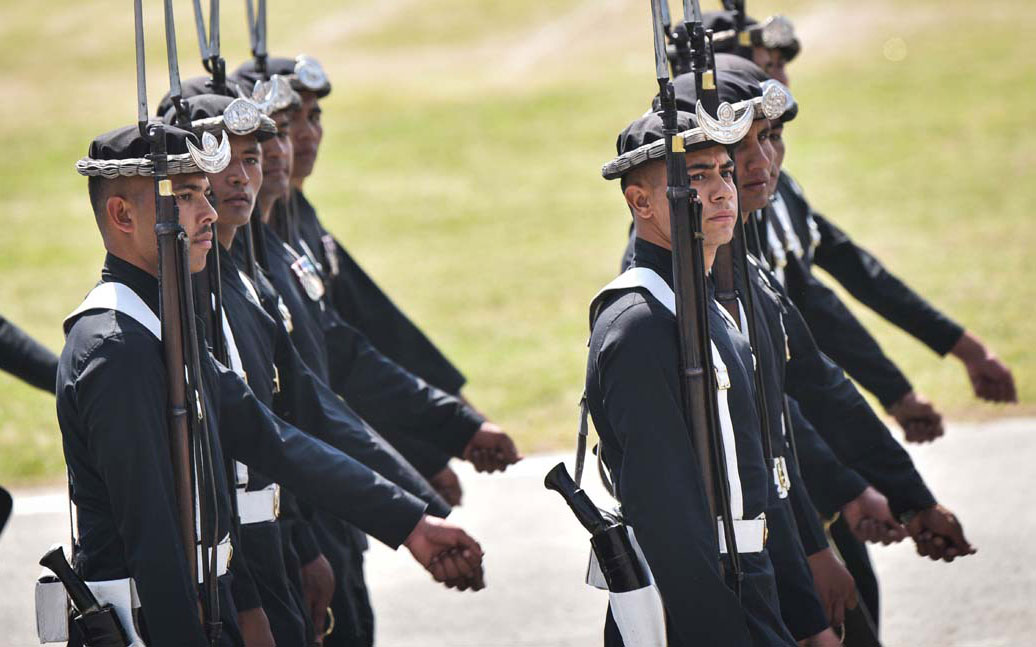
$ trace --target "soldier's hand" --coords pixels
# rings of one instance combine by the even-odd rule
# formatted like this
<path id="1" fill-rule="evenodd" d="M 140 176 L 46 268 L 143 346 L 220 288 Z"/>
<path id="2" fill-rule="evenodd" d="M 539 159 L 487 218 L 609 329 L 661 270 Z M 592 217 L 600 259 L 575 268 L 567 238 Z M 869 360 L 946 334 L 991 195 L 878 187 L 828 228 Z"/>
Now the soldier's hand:
<path id="1" fill-rule="evenodd" d="M 459 478 L 455 472 L 448 465 L 432 477 L 429 482 L 439 495 L 443 497 L 450 506 L 457 506 L 461 505 L 463 492 Z"/>
<path id="2" fill-rule="evenodd" d="M 463 458 L 472 463 L 478 472 L 487 472 L 504 471 L 506 467 L 523 459 L 512 440 L 499 426 L 486 420 L 474 435 L 463 452 Z"/>
<path id="3" fill-rule="evenodd" d="M 306 607 L 314 626 L 315 634 L 318 638 L 318 644 L 322 639 L 327 617 L 327 611 L 333 596 L 335 585 L 335 578 L 332 567 L 324 555 L 320 555 L 300 568 L 301 581 Z"/>
<path id="4" fill-rule="evenodd" d="M 858 602 L 854 579 L 829 547 L 808 557 L 808 562 L 813 576 L 815 588 L 819 596 L 830 624 L 834 626 L 840 625 L 844 622 L 845 608 L 855 608 Z"/>
<path id="5" fill-rule="evenodd" d="M 903 429 L 907 442 L 918 443 L 931 442 L 944 434 L 942 417 L 927 398 L 912 390 L 887 409 L 888 413 L 894 417 Z"/>
<path id="6" fill-rule="evenodd" d="M 969 332 L 965 332 L 951 350 L 952 354 L 960 359 L 964 365 L 976 396 L 986 401 L 1010 403 L 1017 402 L 1017 394 L 1013 376 L 1009 368 L 976 336 Z"/>
<path id="7" fill-rule="evenodd" d="M 890 509 L 886 498 L 873 487 L 868 486 L 859 496 L 842 507 L 841 513 L 854 536 L 862 542 L 879 543 L 887 545 L 901 541 L 907 536 L 906 530 L 896 519 Z"/>
<path id="8" fill-rule="evenodd" d="M 449 588 L 481 590 L 485 586 L 482 566 L 483 552 L 480 545 L 462 529 L 439 519 L 423 516 L 404 543 L 414 557 L 433 577 L 437 581 L 443 583 Z"/>
<path id="9" fill-rule="evenodd" d="M 978 551 L 964 538 L 962 526 L 953 513 L 939 504 L 920 511 L 907 523 L 907 530 L 915 542 L 918 554 L 936 560 L 952 562 L 955 558 L 973 554 Z"/>
<path id="10" fill-rule="evenodd" d="M 275 647 L 275 642 L 268 619 L 263 609 L 260 607 L 237 612 L 237 621 L 245 647 Z"/>

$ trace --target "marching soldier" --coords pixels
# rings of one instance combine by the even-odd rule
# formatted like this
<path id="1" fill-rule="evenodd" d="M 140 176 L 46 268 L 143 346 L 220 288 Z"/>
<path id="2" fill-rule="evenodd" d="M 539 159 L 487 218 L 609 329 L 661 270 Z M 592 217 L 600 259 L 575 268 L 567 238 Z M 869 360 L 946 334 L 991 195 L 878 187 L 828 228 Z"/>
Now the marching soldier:
<path id="1" fill-rule="evenodd" d="M 166 416 L 166 372 L 159 335 L 155 203 L 149 145 L 135 124 L 97 137 L 76 170 L 89 177 L 90 200 L 107 254 L 100 284 L 65 322 L 67 337 L 58 370 L 58 415 L 70 477 L 71 498 L 77 509 L 75 565 L 82 577 L 129 601 L 139 599 L 141 634 L 150 645 L 208 645 L 208 637 L 198 618 L 197 574 L 188 572 L 175 509 Z M 270 476 L 323 508 L 353 522 L 391 546 L 407 545 L 417 560 L 440 580 L 456 584 L 480 576 L 481 550 L 463 531 L 425 517 L 427 504 L 353 460 L 272 416 L 238 377 L 202 353 L 201 368 L 206 396 L 202 405 L 216 464 L 222 464 L 223 452 Z M 212 240 L 213 211 L 206 198 L 209 187 L 201 169 L 217 173 L 226 163 L 199 146 L 191 134 L 169 126 L 165 129 L 171 188 L 179 208 L 180 222 L 190 243 L 186 260 L 192 272 L 202 271 Z M 226 521 L 230 519 L 229 486 L 217 469 L 214 501 L 223 539 L 214 550 L 220 578 L 222 641 L 237 645 L 236 621 L 223 575 L 233 555 Z M 460 547 L 461 555 L 444 551 Z"/>
<path id="2" fill-rule="evenodd" d="M 320 102 L 330 94 L 332 87 L 319 62 L 311 56 L 300 56 L 295 59 L 273 57 L 266 61 L 267 71 L 289 79 L 301 98 L 301 107 L 293 116 L 291 127 L 293 150 L 291 194 L 285 215 L 291 219 L 300 252 L 310 257 L 326 284 L 331 303 L 342 318 L 363 333 L 379 351 L 431 384 L 453 395 L 459 395 L 467 379 L 380 288 L 344 248 L 340 241 L 323 227 L 314 208 L 303 192 L 304 183 L 314 170 L 323 133 Z M 426 442 L 387 430 L 386 437 L 454 504 L 459 503 L 459 483 L 447 464 L 450 456 Z M 236 72 L 236 78 L 253 81 L 258 78 L 253 61 L 244 64 Z"/>
<path id="3" fill-rule="evenodd" d="M 608 467 L 624 517 L 633 530 L 665 604 L 668 645 L 796 645 L 781 618 L 772 564 L 766 547 L 766 510 L 773 486 L 769 467 L 765 465 L 750 373 L 751 353 L 747 340 L 728 321 L 709 294 L 709 325 L 727 407 L 721 407 L 721 425 L 737 547 L 744 576 L 740 601 L 729 587 L 720 568 L 721 547 L 717 542 L 715 519 L 710 519 L 703 482 L 685 421 L 677 366 L 678 348 L 674 313 L 671 306 L 673 273 L 665 167 L 660 159 L 642 159 L 612 177 L 621 177 L 624 197 L 633 216 L 636 235 L 634 269 L 600 292 L 591 306 L 591 333 L 586 382 L 587 405 L 601 440 L 602 461 Z M 686 146 L 691 185 L 701 196 L 706 268 L 711 267 L 717 247 L 731 238 L 737 212 L 732 161 L 723 147 L 707 139 L 694 148 Z M 619 137 L 619 154 L 631 154 L 663 137 L 661 117 L 652 113 L 630 124 Z M 610 614 L 604 634 L 607 646 L 623 644 Z M 681 131 L 695 125 L 690 114 L 680 113 Z M 642 279 L 631 283 L 621 280 L 630 275 Z"/>
<path id="4" fill-rule="evenodd" d="M 992 402 L 1016 402 L 1017 396 L 1012 374 L 986 343 L 945 315 L 885 268 L 879 260 L 857 244 L 832 221 L 811 209 L 799 184 L 781 168 L 766 226 L 769 254 L 779 263 L 790 263 L 785 280 L 789 294 L 810 322 L 821 348 L 878 399 L 903 427 L 909 441 L 920 442 L 933 440 L 943 433 L 941 418 L 927 398 L 915 392 L 902 372 L 885 356 L 874 339 L 847 310 L 837 296 L 812 276 L 812 264 L 818 265 L 838 281 L 856 299 L 942 356 L 952 354 L 963 363 L 976 396 Z M 716 49 L 757 62 L 772 79 L 788 84 L 785 67 L 802 49 L 791 22 L 782 16 L 771 16 L 761 25 L 746 16 L 748 48 L 740 43 L 746 39 L 737 33 L 733 11 L 705 13 L 706 27 L 713 30 Z M 782 162 L 785 144 L 781 124 L 772 137 Z"/>

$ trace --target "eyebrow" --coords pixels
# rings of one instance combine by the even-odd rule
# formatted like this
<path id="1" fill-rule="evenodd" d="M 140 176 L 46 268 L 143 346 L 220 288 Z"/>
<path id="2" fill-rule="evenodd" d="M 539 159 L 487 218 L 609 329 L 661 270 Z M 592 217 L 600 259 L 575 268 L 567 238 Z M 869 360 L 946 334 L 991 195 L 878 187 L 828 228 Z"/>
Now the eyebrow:
<path id="1" fill-rule="evenodd" d="M 178 187 L 178 190 L 183 191 L 185 190 L 190 191 L 202 191 L 203 189 L 202 184 L 193 182 L 185 182 Z"/>
<path id="2" fill-rule="evenodd" d="M 251 154 L 256 155 L 260 153 L 260 149 L 257 143 L 256 145 L 251 145 L 243 151 L 243 154 Z"/>
<path id="3" fill-rule="evenodd" d="M 699 170 L 708 170 L 716 167 L 715 162 L 703 162 L 689 165 L 688 169 Z"/>

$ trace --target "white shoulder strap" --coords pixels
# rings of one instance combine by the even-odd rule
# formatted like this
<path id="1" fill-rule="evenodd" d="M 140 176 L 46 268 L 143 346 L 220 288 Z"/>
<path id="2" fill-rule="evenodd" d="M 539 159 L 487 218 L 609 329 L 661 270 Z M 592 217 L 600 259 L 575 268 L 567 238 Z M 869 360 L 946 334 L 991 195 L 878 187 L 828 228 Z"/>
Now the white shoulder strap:
<path id="1" fill-rule="evenodd" d="M 731 511 L 735 520 L 743 517 L 743 497 L 737 461 L 736 445 L 731 416 L 727 400 L 727 391 L 730 387 L 729 373 L 714 342 L 711 342 L 714 369 L 717 375 L 717 400 L 720 425 L 731 500 Z M 609 292 L 641 288 L 647 290 L 653 298 L 676 315 L 675 293 L 659 275 L 651 269 L 642 267 L 633 267 L 617 277 L 598 292 L 591 304 L 591 321 L 596 318 L 596 309 L 602 297 Z M 584 408 L 582 415 L 587 415 Z M 721 306 L 720 311 L 725 312 Z"/>
<path id="2" fill-rule="evenodd" d="M 115 282 L 106 282 L 98 285 L 89 293 L 80 306 L 65 318 L 64 323 L 66 335 L 71 325 L 72 320 L 84 312 L 92 310 L 114 310 L 130 317 L 149 330 L 157 339 L 161 341 L 161 325 L 157 316 L 133 290 L 124 284 Z"/>

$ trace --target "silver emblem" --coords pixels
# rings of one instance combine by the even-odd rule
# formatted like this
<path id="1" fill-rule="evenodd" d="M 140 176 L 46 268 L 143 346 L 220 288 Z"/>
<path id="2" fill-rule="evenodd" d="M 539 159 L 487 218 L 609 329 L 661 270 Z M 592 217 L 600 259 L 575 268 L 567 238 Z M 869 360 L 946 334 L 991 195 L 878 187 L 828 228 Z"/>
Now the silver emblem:
<path id="1" fill-rule="evenodd" d="M 309 298 L 313 301 L 318 301 L 325 295 L 325 287 L 323 282 L 309 258 L 306 256 L 300 256 L 291 264 L 291 268 L 296 275 L 297 279 Z"/>
<path id="2" fill-rule="evenodd" d="M 790 93 L 783 84 L 775 80 L 767 80 L 762 85 L 763 92 L 761 106 L 763 114 L 767 119 L 774 120 L 779 119 L 791 105 L 792 101 Z"/>
<path id="3" fill-rule="evenodd" d="M 304 55 L 299 55 L 296 59 L 296 63 L 294 72 L 300 83 L 306 88 L 313 91 L 317 91 L 326 86 L 328 83 L 327 77 L 320 63 L 314 58 Z"/>
<path id="4" fill-rule="evenodd" d="M 236 98 L 224 110 L 223 116 L 224 124 L 227 130 L 236 135 L 246 135 L 258 129 L 261 123 L 262 115 L 258 106 L 247 99 Z"/>
<path id="5" fill-rule="evenodd" d="M 270 115 L 291 106 L 293 99 L 293 91 L 289 83 L 283 76 L 274 75 L 267 81 L 256 81 L 252 94 L 252 100 L 264 114 Z"/>
<path id="6" fill-rule="evenodd" d="M 794 27 L 791 21 L 784 16 L 778 14 L 768 18 L 762 27 L 762 36 L 763 46 L 771 49 L 791 46 L 795 39 Z"/>
<path id="7" fill-rule="evenodd" d="M 189 153 L 196 166 L 204 172 L 210 174 L 220 173 L 228 166 L 231 158 L 231 150 L 228 138 L 221 132 L 221 141 L 218 142 L 213 134 L 207 131 L 202 134 L 202 148 L 198 149 L 188 138 L 187 145 Z"/>
<path id="8" fill-rule="evenodd" d="M 754 117 L 754 111 L 750 109 L 744 111 L 740 118 L 736 117 L 736 111 L 733 105 L 726 102 L 721 103 L 717 109 L 716 119 L 709 115 L 699 100 L 696 105 L 696 115 L 699 125 L 709 139 L 718 143 L 727 145 L 736 143 L 742 139 L 751 127 Z"/>

